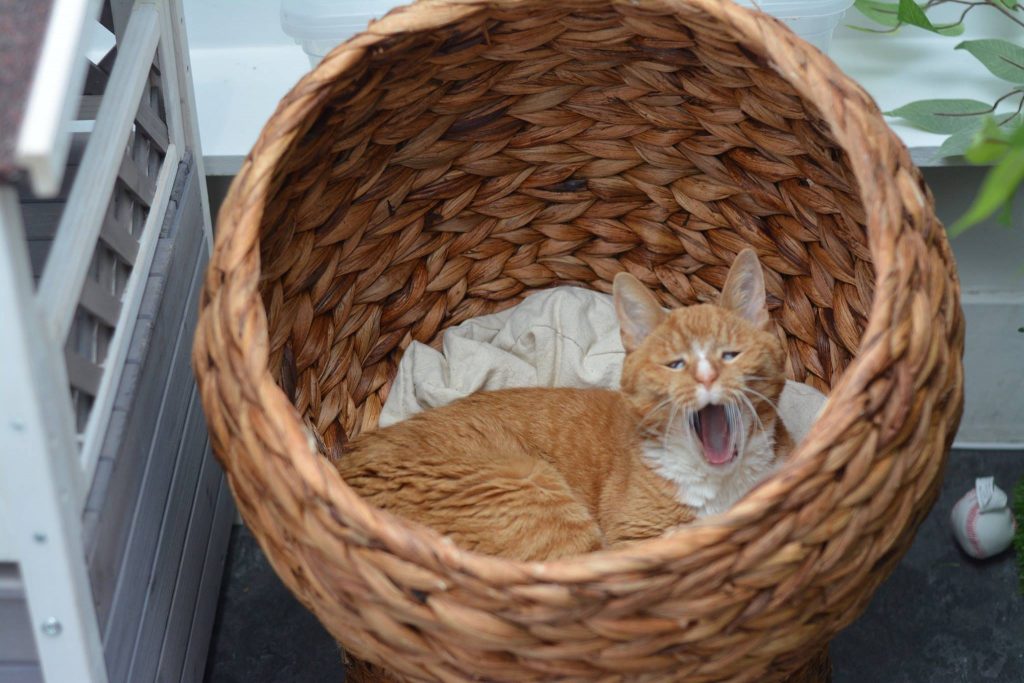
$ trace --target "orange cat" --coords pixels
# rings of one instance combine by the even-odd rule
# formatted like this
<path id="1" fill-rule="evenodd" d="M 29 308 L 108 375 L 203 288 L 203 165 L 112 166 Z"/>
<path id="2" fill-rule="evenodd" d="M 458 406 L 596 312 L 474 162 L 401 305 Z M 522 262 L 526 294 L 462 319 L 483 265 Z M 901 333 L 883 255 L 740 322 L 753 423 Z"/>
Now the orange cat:
<path id="1" fill-rule="evenodd" d="M 467 549 L 523 560 L 553 559 L 658 535 L 671 527 L 727 509 L 785 458 L 793 444 L 775 410 L 784 384 L 784 352 L 775 336 L 765 330 L 768 323 L 763 275 L 754 251 L 743 250 L 731 268 L 719 305 L 696 305 L 666 313 L 639 280 L 622 273 L 614 281 L 614 301 L 626 354 L 619 391 L 546 388 L 506 390 L 476 394 L 356 439 L 336 465 L 346 482 L 374 505 L 437 529 Z"/>

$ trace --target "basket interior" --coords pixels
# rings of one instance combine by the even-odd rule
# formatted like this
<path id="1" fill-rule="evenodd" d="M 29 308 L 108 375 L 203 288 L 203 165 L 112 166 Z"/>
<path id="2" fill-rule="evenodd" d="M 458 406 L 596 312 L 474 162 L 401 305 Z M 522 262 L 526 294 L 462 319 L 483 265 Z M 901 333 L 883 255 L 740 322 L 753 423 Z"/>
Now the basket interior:
<path id="1" fill-rule="evenodd" d="M 771 69 L 765 56 L 737 41 L 732 28 L 686 4 L 522 3 L 504 9 L 483 7 L 455 21 L 384 37 L 363 35 L 336 50 L 313 74 L 325 79 L 318 109 L 308 114 L 275 169 L 261 223 L 261 289 L 268 315 L 271 371 L 330 451 L 376 422 L 402 352 L 412 340 L 429 342 L 447 326 L 512 305 L 533 289 L 571 283 L 607 292 L 615 273 L 627 269 L 656 291 L 664 305 L 688 305 L 716 297 L 735 253 L 750 244 L 765 265 L 770 309 L 789 351 L 788 375 L 827 391 L 854 355 L 868 317 L 874 282 L 863 204 L 845 153 L 835 142 L 814 105 Z"/>

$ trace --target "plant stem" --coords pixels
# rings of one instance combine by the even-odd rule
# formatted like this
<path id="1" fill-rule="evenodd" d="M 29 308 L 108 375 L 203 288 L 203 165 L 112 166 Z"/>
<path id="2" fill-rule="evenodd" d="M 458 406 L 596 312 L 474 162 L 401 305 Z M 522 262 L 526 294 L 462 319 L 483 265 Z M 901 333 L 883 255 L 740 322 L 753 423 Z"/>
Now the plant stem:
<path id="1" fill-rule="evenodd" d="M 1019 114 L 1024 108 L 1024 94 L 1019 101 L 1016 111 L 997 124 L 1000 126 L 1004 125 L 1009 122 Z M 1013 91 L 1016 92 L 1022 92 L 1020 91 Z"/>
<path id="2" fill-rule="evenodd" d="M 1000 103 L 1015 94 L 1024 94 L 1024 88 L 1016 88 L 1002 96 L 995 101 L 991 107 L 985 110 L 973 112 L 955 113 L 936 113 L 935 116 L 958 117 L 970 117 L 993 113 Z"/>
<path id="3" fill-rule="evenodd" d="M 1024 27 L 1024 21 L 1013 13 L 1022 10 L 1022 5 L 1017 5 L 1012 11 L 1007 8 L 998 0 L 930 0 L 922 7 L 925 9 L 930 9 L 935 6 L 942 4 L 955 4 L 967 6 L 967 8 L 961 15 L 960 19 L 952 25 L 962 23 L 967 13 L 974 7 L 985 5 L 991 6 L 1022 27 Z"/>
<path id="4" fill-rule="evenodd" d="M 969 5 L 964 9 L 959 18 L 953 25 L 957 25 L 963 23 L 967 15 L 972 9 L 979 4 L 988 4 L 984 2 L 978 3 L 963 3 Z"/>
<path id="5" fill-rule="evenodd" d="M 988 4 L 995 8 L 1012 21 L 1024 28 L 1024 22 L 1007 9 L 997 0 L 988 0 L 987 4 Z"/>

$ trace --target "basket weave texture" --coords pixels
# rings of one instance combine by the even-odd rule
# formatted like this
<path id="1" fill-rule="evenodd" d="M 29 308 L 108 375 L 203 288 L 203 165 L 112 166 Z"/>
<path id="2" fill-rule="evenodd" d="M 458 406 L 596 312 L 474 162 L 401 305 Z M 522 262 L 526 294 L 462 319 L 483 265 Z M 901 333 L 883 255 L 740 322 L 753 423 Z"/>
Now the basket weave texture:
<path id="1" fill-rule="evenodd" d="M 214 445 L 246 522 L 287 585 L 351 653 L 412 680 L 532 680 L 768 681 L 781 679 L 817 656 L 830 638 L 859 614 L 906 549 L 934 500 L 961 411 L 963 324 L 955 266 L 923 178 L 868 96 L 824 57 L 773 19 L 720 0 L 426 0 L 389 15 L 332 53 L 282 100 L 233 184 L 221 212 L 192 356 Z M 822 416 L 784 469 L 725 514 L 635 546 L 549 563 L 519 563 L 462 551 L 432 531 L 370 507 L 346 486 L 323 454 L 337 455 L 358 431 L 374 428 L 402 351 L 413 340 L 430 342 L 447 326 L 512 305 L 531 290 L 570 282 L 607 292 L 617 271 L 633 272 L 671 307 L 714 298 L 736 252 L 753 245 L 764 264 L 773 318 L 789 352 L 789 375 L 831 392 Z"/>

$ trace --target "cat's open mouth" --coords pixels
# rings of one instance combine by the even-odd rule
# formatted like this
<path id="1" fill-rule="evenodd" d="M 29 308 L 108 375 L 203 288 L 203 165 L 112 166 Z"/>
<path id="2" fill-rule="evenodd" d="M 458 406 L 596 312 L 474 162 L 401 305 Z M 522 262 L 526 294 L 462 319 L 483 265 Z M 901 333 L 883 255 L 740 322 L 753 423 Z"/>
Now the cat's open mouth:
<path id="1" fill-rule="evenodd" d="M 731 417 L 725 406 L 710 404 L 695 413 L 694 418 L 694 425 L 696 433 L 702 445 L 705 459 L 710 464 L 720 466 L 732 462 L 738 455 L 736 439 L 733 438 L 734 428 Z"/>

